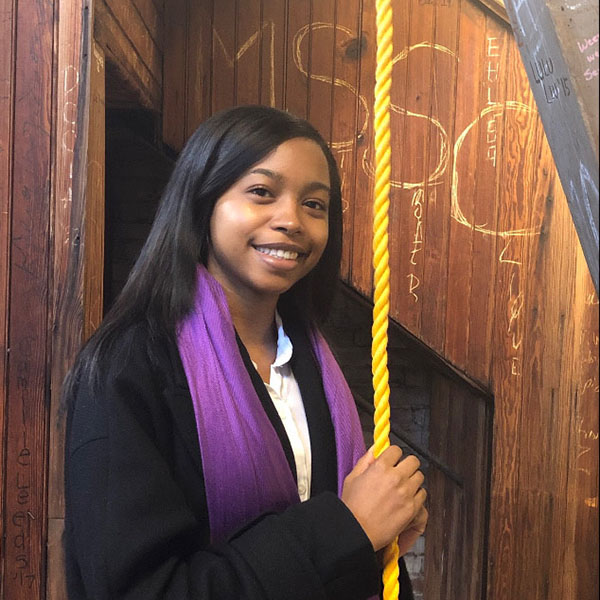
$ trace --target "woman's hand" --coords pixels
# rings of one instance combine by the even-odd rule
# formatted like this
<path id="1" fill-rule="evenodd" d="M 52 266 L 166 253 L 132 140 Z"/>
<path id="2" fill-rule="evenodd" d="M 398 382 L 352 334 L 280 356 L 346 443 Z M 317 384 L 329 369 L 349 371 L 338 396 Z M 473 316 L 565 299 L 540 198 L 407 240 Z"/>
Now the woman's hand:
<path id="1" fill-rule="evenodd" d="M 401 460 L 403 451 L 396 446 L 390 446 L 376 460 L 371 449 L 359 460 L 354 468 L 345 479 L 342 492 L 342 499 L 361 525 L 369 538 L 375 551 L 383 548 L 399 536 L 400 555 L 404 554 L 424 531 L 427 520 L 427 512 L 423 505 L 426 497 L 426 491 L 420 487 L 425 478 L 419 469 L 421 463 L 416 457 L 411 455 Z"/>

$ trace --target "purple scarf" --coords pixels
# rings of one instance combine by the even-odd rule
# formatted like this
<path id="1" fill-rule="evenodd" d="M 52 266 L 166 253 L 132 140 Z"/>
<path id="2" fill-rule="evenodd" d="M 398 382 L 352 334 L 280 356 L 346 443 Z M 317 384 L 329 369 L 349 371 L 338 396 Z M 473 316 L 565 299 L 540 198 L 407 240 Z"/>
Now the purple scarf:
<path id="1" fill-rule="evenodd" d="M 178 331 L 178 347 L 193 401 L 203 465 L 211 537 L 212 541 L 220 541 L 251 520 L 268 511 L 280 511 L 299 501 L 297 486 L 278 437 L 256 393 L 239 351 L 234 328 L 223 288 L 201 265 L 198 270 L 195 304 L 190 314 L 180 323 Z M 352 395 L 338 366 L 322 335 L 314 329 L 310 334 L 311 343 L 324 377 L 323 385 L 334 427 L 338 466 L 338 491 L 340 495 L 345 477 L 365 450 L 360 425 Z"/>

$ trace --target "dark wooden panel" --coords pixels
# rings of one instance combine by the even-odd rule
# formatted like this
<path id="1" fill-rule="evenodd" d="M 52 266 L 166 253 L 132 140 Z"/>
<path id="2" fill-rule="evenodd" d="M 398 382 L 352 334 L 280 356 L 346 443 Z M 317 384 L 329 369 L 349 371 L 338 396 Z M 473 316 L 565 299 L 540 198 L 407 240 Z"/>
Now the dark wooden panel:
<path id="1" fill-rule="evenodd" d="M 333 118 L 333 97 L 334 87 L 333 83 L 336 76 L 334 69 L 334 61 L 336 41 L 336 21 L 335 0 L 327 3 L 319 2 L 313 3 L 311 17 L 312 21 L 308 38 L 311 42 L 310 47 L 306 47 L 303 54 L 310 68 L 308 83 L 308 101 L 307 118 L 320 132 L 326 141 L 330 144 Z"/>
<path id="2" fill-rule="evenodd" d="M 433 349 L 442 353 L 444 343 L 448 272 L 447 262 L 449 239 L 452 173 L 452 142 L 454 136 L 456 85 L 458 62 L 459 19 L 460 15 L 458 3 L 435 5 L 433 48 L 432 46 L 431 117 L 429 132 L 431 138 L 428 164 L 425 171 L 428 184 L 424 197 L 425 204 L 423 221 L 425 226 L 421 255 L 423 266 L 423 289 L 435 289 L 436 293 L 421 296 L 421 338 Z M 419 241 L 416 225 L 413 242 Z M 411 251 L 419 249 L 419 244 L 415 243 Z M 453 82 L 454 88 L 449 88 L 449 82 Z"/>
<path id="3" fill-rule="evenodd" d="M 152 24 L 158 28 L 153 31 L 149 29 L 132 0 L 99 0 L 104 2 L 114 17 L 120 28 L 128 39 L 142 62 L 160 87 L 162 83 L 162 53 L 154 38 L 160 38 L 162 22 L 155 18 Z"/>
<path id="4" fill-rule="evenodd" d="M 390 268 L 393 273 L 391 308 L 393 314 L 402 314 L 404 322 L 416 335 L 420 335 L 423 282 L 424 249 L 423 244 L 427 227 L 426 210 L 431 178 L 428 173 L 431 145 L 437 133 L 432 112 L 431 101 L 434 51 L 431 47 L 434 37 L 434 24 L 435 6 L 431 4 L 423 5 L 417 0 L 407 3 L 406 11 L 410 10 L 409 26 L 406 37 L 400 40 L 394 54 L 406 64 L 405 84 L 401 88 L 394 86 L 403 96 L 395 111 L 401 115 L 402 127 L 396 140 L 411 139 L 411 144 L 398 153 L 393 162 L 392 177 L 395 183 L 393 206 L 389 216 L 392 224 L 390 231 Z M 408 234 L 399 235 L 401 231 Z"/>
<path id="5" fill-rule="evenodd" d="M 181 150 L 186 138 L 186 106 L 197 102 L 195 94 L 193 102 L 188 100 L 186 83 L 188 62 L 186 61 L 187 51 L 187 0 L 171 0 L 169 4 L 170 8 L 165 16 L 164 73 L 164 83 L 162 99 L 162 129 L 163 141 L 172 148 L 177 151 Z M 192 88 L 195 92 L 197 88 Z"/>
<path id="6" fill-rule="evenodd" d="M 104 55 L 101 48 L 93 42 L 90 75 L 90 96 L 87 175 L 85 218 L 84 273 L 84 295 L 83 302 L 84 310 L 83 339 L 87 339 L 98 327 L 103 317 L 104 240 L 105 213 L 105 88 Z"/>
<path id="7" fill-rule="evenodd" d="M 495 304 L 495 283 L 497 271 L 512 260 L 510 250 L 515 238 L 499 228 L 498 211 L 500 200 L 500 187 L 505 175 L 503 122 L 513 116 L 513 98 L 507 94 L 507 81 L 509 66 L 510 35 L 505 26 L 495 18 L 485 14 L 485 20 L 477 19 L 484 35 L 478 41 L 478 58 L 474 75 L 479 81 L 477 92 L 479 99 L 470 122 L 464 119 L 461 133 L 455 132 L 455 167 L 452 173 L 452 218 L 465 236 L 469 236 L 470 252 L 468 271 L 469 282 L 466 302 L 469 312 L 468 322 L 477 324 L 466 329 L 458 339 L 462 359 L 474 377 L 483 382 L 489 382 L 493 347 L 492 338 Z M 464 45 L 459 60 L 468 60 L 468 46 Z M 460 310 L 460 296 L 454 300 L 454 308 Z"/>
<path id="8" fill-rule="evenodd" d="M 158 71 L 161 79 L 157 79 L 157 73 L 146 65 L 133 42 L 129 38 L 107 5 L 101 0 L 95 4 L 94 17 L 94 37 L 104 51 L 107 59 L 117 66 L 121 75 L 138 94 L 140 104 L 149 109 L 160 112 L 162 105 L 161 99 L 162 89 L 162 71 Z M 150 62 L 156 67 L 156 56 Z"/>
<path id="9" fill-rule="evenodd" d="M 53 5 L 45 3 L 20 5 L 16 14 L 15 34 L 14 109 L 13 170 L 9 311 L 10 329 L 8 336 L 10 355 L 7 371 L 6 435 L 4 516 L 6 520 L 3 558 L 4 596 L 15 600 L 41 598 L 44 587 L 43 574 L 46 532 L 47 390 L 47 358 L 49 286 L 48 277 L 50 170 L 50 127 L 53 33 Z"/>
<path id="10" fill-rule="evenodd" d="M 261 104 L 283 108 L 285 78 L 286 50 L 289 45 L 289 41 L 286 36 L 287 12 L 287 3 L 280 0 L 262 0 L 261 5 L 262 9 L 261 16 L 261 64 L 260 68 L 261 78 L 261 85 L 259 99 Z"/>
<path id="11" fill-rule="evenodd" d="M 239 49 L 236 37 L 236 0 L 223 0 L 215 4 L 213 14 L 213 29 L 212 67 L 213 75 L 218 74 L 218 76 L 213 76 L 212 85 L 212 113 L 235 105 L 236 100 L 235 79 L 236 62 Z"/>
<path id="12" fill-rule="evenodd" d="M 374 140 L 373 121 L 374 86 L 375 82 L 376 37 L 375 5 L 372 0 L 363 0 L 362 6 L 359 36 L 361 46 L 358 87 L 359 97 L 368 110 L 367 128 L 357 141 L 356 163 L 354 188 L 353 219 L 352 235 L 347 241 L 351 246 L 352 259 L 351 266 L 351 281 L 353 286 L 367 297 L 371 297 L 373 284 L 372 267 L 373 192 L 374 182 L 370 174 L 373 157 Z M 356 130 L 361 129 L 361 114 L 358 110 Z"/>
<path id="13" fill-rule="evenodd" d="M 430 450 L 457 476 L 455 481 L 431 464 L 427 468 L 427 483 L 430 520 L 425 536 L 425 598 L 482 598 L 485 590 L 485 575 L 487 521 L 486 508 L 490 457 L 489 453 L 490 417 L 491 408 L 486 398 L 475 395 L 465 387 L 438 374 L 434 374 L 430 411 Z"/>
<path id="14" fill-rule="evenodd" d="M 268 38 L 261 22 L 261 8 L 259 0 L 246 0 L 238 5 L 236 13 L 235 28 L 235 37 L 236 41 L 234 69 L 235 77 L 235 104 L 241 105 L 258 103 L 260 95 L 262 74 L 261 69 L 261 53 L 264 42 Z"/>
<path id="15" fill-rule="evenodd" d="M 460 32 L 457 61 L 455 132 L 454 140 L 449 141 L 453 147 L 453 153 L 449 176 L 451 181 L 451 206 L 449 230 L 449 243 L 447 261 L 447 300 L 446 311 L 445 352 L 458 367 L 465 368 L 468 360 L 470 327 L 471 291 L 473 273 L 472 250 L 476 233 L 473 228 L 476 205 L 476 179 L 471 174 L 481 152 L 479 148 L 480 132 L 479 121 L 480 107 L 486 105 L 486 90 L 482 84 L 482 75 L 485 71 L 487 47 L 486 42 L 485 15 L 469 2 L 461 8 L 459 28 Z M 490 266 L 488 262 L 482 265 L 487 274 Z M 486 373 L 485 367 L 475 377 Z M 479 290 L 485 298 L 485 287 Z M 492 199 L 496 191 L 492 185 Z"/>
<path id="16" fill-rule="evenodd" d="M 14 75 L 13 71 L 14 57 L 14 42 L 13 31 L 15 15 L 12 1 L 3 0 L 0 4 L 0 46 L 4 49 L 0 56 L 0 261 L 0 414 L 0 463 L 3 467 L 0 477 L 0 502 L 4 502 L 7 481 L 4 474 L 5 456 L 5 431 L 8 390 L 7 372 L 8 350 L 8 324 L 10 269 L 10 231 L 11 225 L 13 118 L 14 99 L 13 94 Z M 3 513 L 0 523 L 0 539 L 5 540 L 5 518 Z M 5 566 L 4 561 L 0 559 L 0 579 L 3 574 Z"/>
<path id="17" fill-rule="evenodd" d="M 288 9 L 285 36 L 287 41 L 285 60 L 285 82 L 283 108 L 300 117 L 306 118 L 308 113 L 309 75 L 311 70 L 310 59 L 310 50 L 312 42 L 312 18 L 313 0 L 295 0 L 288 3 Z M 308 33 L 301 41 L 304 32 Z M 299 41 L 301 45 L 297 48 Z"/>
<path id="18" fill-rule="evenodd" d="M 152 0 L 133 0 L 133 4 L 137 10 L 143 23 L 145 28 L 159 52 L 162 53 L 164 40 L 163 17 L 164 17 L 163 10 L 158 8 Z"/>
<path id="19" fill-rule="evenodd" d="M 201 123 L 211 115 L 211 88 L 214 74 L 211 68 L 212 62 L 212 52 L 214 47 L 213 32 L 213 3 L 208 1 L 200 3 L 188 3 L 188 30 L 194 33 L 188 36 L 187 47 L 187 83 L 184 95 L 186 106 L 185 140 L 189 137 Z M 180 55 L 172 50 L 169 61 L 178 74 L 182 67 Z M 177 114 L 176 112 L 168 117 L 177 123 Z M 175 33 L 168 36 L 169 44 L 172 44 L 172 37 Z M 164 95 L 170 93 L 165 84 Z M 167 116 L 165 111 L 163 119 Z"/>
<path id="20" fill-rule="evenodd" d="M 340 169 L 342 184 L 344 239 L 341 274 L 345 281 L 349 280 L 351 261 L 351 237 L 353 229 L 353 211 L 355 199 L 354 184 L 356 178 L 357 158 L 359 151 L 359 145 L 363 140 L 368 127 L 369 111 L 364 98 L 359 95 L 358 88 L 361 61 L 367 40 L 360 35 L 361 9 L 361 2 L 356 0 L 352 2 L 336 2 L 335 13 L 335 42 L 333 105 L 336 117 L 332 121 L 331 145 Z"/>
<path id="21" fill-rule="evenodd" d="M 563 589 L 563 597 L 573 597 L 589 600 L 598 597 L 599 589 L 597 575 L 599 566 L 598 543 L 598 481 L 599 463 L 598 448 L 599 398 L 598 362 L 599 348 L 599 305 L 598 296 L 587 274 L 587 264 L 580 251 L 577 263 L 577 296 L 584 299 L 575 317 L 575 347 L 574 360 L 576 367 L 576 403 L 571 426 L 571 437 L 569 447 L 569 472 L 567 496 L 566 543 L 566 560 L 576 567 L 568 572 L 568 578 Z"/>
<path id="22" fill-rule="evenodd" d="M 48 465 L 48 525 L 47 558 L 45 567 L 46 599 L 57 600 L 66 597 L 62 543 L 62 532 L 64 523 L 63 470 L 64 444 L 64 412 L 61 406 L 60 392 L 65 375 L 81 343 L 82 319 L 81 266 L 78 262 L 82 239 L 83 216 L 81 209 L 83 197 L 79 172 L 83 165 L 78 159 L 80 148 L 85 147 L 86 133 L 82 128 L 83 111 L 80 105 L 79 90 L 89 71 L 81 63 L 83 36 L 89 43 L 90 31 L 90 16 L 83 22 L 83 7 L 64 3 L 60 7 L 61 18 L 55 25 L 58 42 L 55 74 L 56 88 L 55 136 L 59 142 L 54 145 L 52 207 L 53 250 L 52 255 L 52 304 L 51 309 L 52 331 L 51 343 L 52 351 L 48 361 L 51 366 L 49 389 L 50 403 Z M 84 24 L 85 34 L 81 31 Z"/>

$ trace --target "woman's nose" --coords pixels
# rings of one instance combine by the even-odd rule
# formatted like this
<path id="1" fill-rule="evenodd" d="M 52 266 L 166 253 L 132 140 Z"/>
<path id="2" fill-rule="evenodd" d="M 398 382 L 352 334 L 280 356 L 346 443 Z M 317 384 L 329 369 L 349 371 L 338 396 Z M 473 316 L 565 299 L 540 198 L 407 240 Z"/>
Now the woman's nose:
<path id="1" fill-rule="evenodd" d="M 281 198 L 276 204 L 274 213 L 271 221 L 271 225 L 273 229 L 291 234 L 299 232 L 302 228 L 300 208 L 294 198 Z"/>

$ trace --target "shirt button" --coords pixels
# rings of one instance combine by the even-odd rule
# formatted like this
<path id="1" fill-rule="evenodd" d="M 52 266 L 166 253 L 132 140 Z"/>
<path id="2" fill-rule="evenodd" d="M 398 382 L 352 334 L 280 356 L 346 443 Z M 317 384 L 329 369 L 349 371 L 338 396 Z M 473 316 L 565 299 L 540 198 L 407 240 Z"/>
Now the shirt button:
<path id="1" fill-rule="evenodd" d="M 306 493 L 307 490 L 305 485 L 304 484 L 300 484 L 298 487 L 299 494 L 302 496 Z"/>

